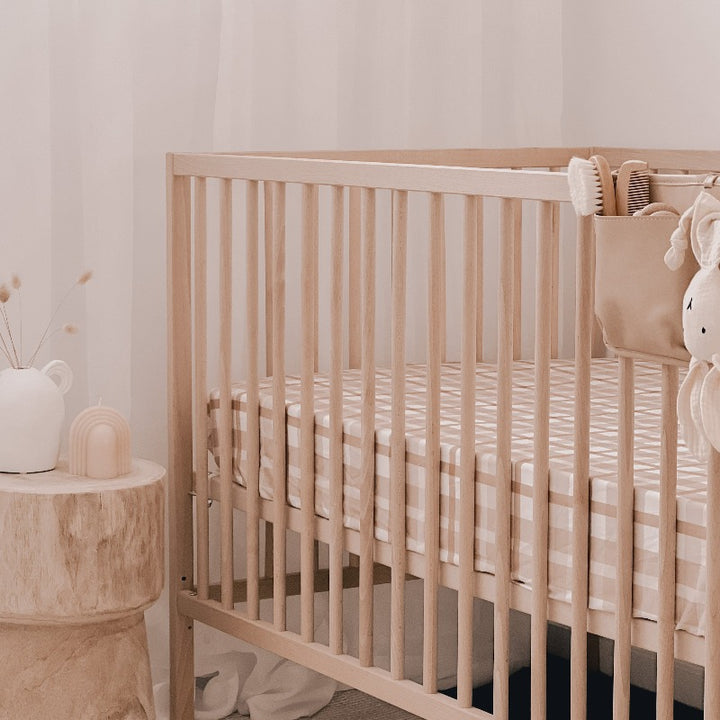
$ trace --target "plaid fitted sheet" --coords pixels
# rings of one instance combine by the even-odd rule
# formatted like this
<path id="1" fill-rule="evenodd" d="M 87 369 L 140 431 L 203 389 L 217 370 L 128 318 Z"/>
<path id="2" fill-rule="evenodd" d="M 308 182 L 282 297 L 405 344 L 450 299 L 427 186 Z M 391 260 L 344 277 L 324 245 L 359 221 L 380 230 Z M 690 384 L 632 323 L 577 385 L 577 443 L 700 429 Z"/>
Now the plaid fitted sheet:
<path id="1" fill-rule="evenodd" d="M 597 359 L 592 362 L 590 492 L 590 608 L 614 610 L 615 579 L 617 476 L 617 362 L 611 359 Z M 658 534 L 661 403 L 659 366 L 638 362 L 636 366 L 634 580 L 633 597 L 635 617 L 657 619 Z M 549 591 L 552 598 L 570 602 L 572 551 L 572 513 L 574 370 L 573 361 L 552 361 L 550 423 Z M 677 541 L 677 628 L 701 635 L 704 631 L 706 490 L 705 466 L 693 458 L 682 443 L 678 446 Z M 532 575 L 532 518 L 534 365 L 529 362 L 515 362 L 513 372 L 512 580 L 530 585 Z M 475 570 L 494 572 L 495 486 L 496 366 L 478 363 L 476 374 L 477 399 L 476 408 Z M 460 364 L 442 365 L 441 405 L 440 556 L 443 562 L 458 563 L 460 438 Z M 408 550 L 424 553 L 424 470 L 426 366 L 408 365 L 406 375 L 406 513 Z M 361 448 L 361 371 L 348 369 L 343 376 L 344 525 L 349 528 L 359 529 Z M 375 537 L 383 542 L 389 539 L 391 380 L 389 369 L 378 369 L 376 377 L 376 438 Z M 315 513 L 329 517 L 329 380 L 326 374 L 315 375 Z M 286 389 L 287 455 L 287 500 L 292 507 L 300 508 L 300 378 L 288 375 Z M 261 381 L 260 398 L 261 467 L 259 488 L 264 499 L 272 499 L 272 388 L 270 379 Z M 243 485 L 247 459 L 243 449 L 247 423 L 246 393 L 242 384 L 233 386 L 234 478 Z M 218 462 L 218 390 L 209 399 L 210 432 L 209 449 Z"/>

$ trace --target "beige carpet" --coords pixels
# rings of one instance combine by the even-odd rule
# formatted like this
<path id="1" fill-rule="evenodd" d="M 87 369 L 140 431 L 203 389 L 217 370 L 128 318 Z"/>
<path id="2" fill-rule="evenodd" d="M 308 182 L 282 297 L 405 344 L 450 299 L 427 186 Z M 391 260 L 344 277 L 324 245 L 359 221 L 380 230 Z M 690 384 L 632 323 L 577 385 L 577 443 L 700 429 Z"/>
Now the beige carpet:
<path id="1" fill-rule="evenodd" d="M 313 716 L 311 720 L 420 720 L 418 717 L 360 692 L 356 690 L 347 690 L 336 693 L 330 704 Z"/>

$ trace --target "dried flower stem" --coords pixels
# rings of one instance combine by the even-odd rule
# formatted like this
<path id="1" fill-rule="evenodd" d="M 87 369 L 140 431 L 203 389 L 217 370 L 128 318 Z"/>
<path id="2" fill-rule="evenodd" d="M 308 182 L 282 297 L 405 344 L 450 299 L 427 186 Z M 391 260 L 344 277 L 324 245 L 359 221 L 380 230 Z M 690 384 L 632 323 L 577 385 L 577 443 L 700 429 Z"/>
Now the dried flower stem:
<path id="1" fill-rule="evenodd" d="M 56 316 L 76 286 L 83 285 L 87 283 L 91 279 L 92 275 L 92 271 L 87 271 L 82 274 L 70 288 L 57 306 L 46 327 L 35 349 L 28 362 L 28 366 L 32 366 L 42 346 L 48 338 L 48 334 Z"/>
<path id="2" fill-rule="evenodd" d="M 0 349 L 7 359 L 11 366 L 15 367 L 14 363 L 12 358 L 4 336 L 0 330 L 0 339 L 2 346 Z"/>
<path id="3" fill-rule="evenodd" d="M 17 274 L 13 274 L 11 281 L 12 287 L 17 291 L 18 303 L 19 333 L 20 360 L 23 356 L 23 327 L 22 316 L 23 318 L 22 309 L 22 293 L 20 292 L 21 284 L 20 278 Z"/>
<path id="4" fill-rule="evenodd" d="M 15 359 L 14 367 L 19 367 L 21 364 L 14 341 L 5 305 L 3 302 L 0 306 L 0 311 L 2 315 L 3 319 L 12 348 L 12 353 Z M 8 353 L 10 352 L 8 348 Z"/>

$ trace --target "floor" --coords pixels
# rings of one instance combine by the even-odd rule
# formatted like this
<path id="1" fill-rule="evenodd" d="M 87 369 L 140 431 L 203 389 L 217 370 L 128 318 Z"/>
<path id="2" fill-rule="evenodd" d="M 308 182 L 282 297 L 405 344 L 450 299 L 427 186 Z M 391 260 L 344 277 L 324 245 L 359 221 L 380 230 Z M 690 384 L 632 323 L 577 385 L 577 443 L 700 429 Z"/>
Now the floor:
<path id="1" fill-rule="evenodd" d="M 355 690 L 346 690 L 337 693 L 330 704 L 313 716 L 311 720 L 421 720 L 413 715 Z M 548 693 L 549 707 L 555 720 L 569 719 L 569 662 L 556 658 L 548 658 Z M 588 679 L 588 720 L 612 720 L 612 678 L 593 672 Z M 510 720 L 529 720 L 530 670 L 525 668 L 511 676 L 510 687 L 511 704 L 510 711 Z M 655 694 L 633 686 L 631 690 L 631 717 L 655 720 Z M 486 685 L 475 690 L 473 700 L 475 706 L 490 711 L 492 700 L 492 685 Z M 675 720 L 702 720 L 702 711 L 676 703 L 674 716 Z M 230 718 L 241 718 L 238 714 Z"/>
<path id="2" fill-rule="evenodd" d="M 422 720 L 416 716 L 353 689 L 337 692 L 330 704 L 313 716 L 311 720 Z M 248 717 L 235 714 L 230 716 L 225 720 L 237 720 Z"/>

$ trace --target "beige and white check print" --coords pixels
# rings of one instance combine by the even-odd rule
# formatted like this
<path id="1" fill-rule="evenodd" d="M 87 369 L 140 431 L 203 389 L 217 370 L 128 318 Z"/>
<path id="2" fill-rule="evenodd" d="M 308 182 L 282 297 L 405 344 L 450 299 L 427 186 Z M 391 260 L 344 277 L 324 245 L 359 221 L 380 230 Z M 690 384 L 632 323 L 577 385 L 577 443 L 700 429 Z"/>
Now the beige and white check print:
<path id="1" fill-rule="evenodd" d="M 617 362 L 603 358 L 592 363 L 590 605 L 594 609 L 614 610 L 617 476 Z M 659 366 L 638 362 L 636 366 L 634 612 L 637 617 L 657 618 L 659 472 L 661 395 Z M 574 367 L 572 361 L 553 361 L 551 371 L 549 584 L 551 597 L 570 601 L 572 546 L 572 518 Z M 695 634 L 704 633 L 706 478 L 704 465 L 695 460 L 681 443 L 678 449 L 677 548 L 677 627 Z M 515 581 L 529 584 L 532 576 L 532 523 L 534 368 L 532 363 L 516 362 L 513 373 L 513 461 L 512 576 Z M 495 489 L 496 368 L 490 364 L 477 365 L 475 563 L 477 571 L 494 572 Z M 458 507 L 460 452 L 460 368 L 456 363 L 442 366 L 440 523 L 441 561 L 457 563 Z M 406 491 L 407 549 L 424 552 L 424 471 L 426 367 L 409 365 L 406 374 L 407 487 Z M 358 369 L 343 374 L 344 456 L 344 524 L 357 530 L 359 510 L 361 381 Z M 375 535 L 381 541 L 389 540 L 390 370 L 378 369 L 376 377 L 376 460 Z M 316 514 L 328 518 L 329 506 L 329 376 L 320 374 L 315 377 L 315 422 Z M 287 423 L 288 503 L 300 508 L 300 379 L 287 377 L 286 399 Z M 272 381 L 261 382 L 261 496 L 272 499 Z M 233 388 L 234 458 L 235 478 L 242 483 L 246 458 L 242 448 L 247 425 L 245 389 L 239 385 Z M 210 396 L 210 450 L 218 460 L 218 390 Z"/>

